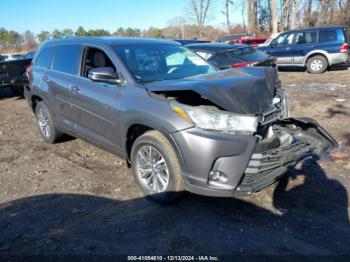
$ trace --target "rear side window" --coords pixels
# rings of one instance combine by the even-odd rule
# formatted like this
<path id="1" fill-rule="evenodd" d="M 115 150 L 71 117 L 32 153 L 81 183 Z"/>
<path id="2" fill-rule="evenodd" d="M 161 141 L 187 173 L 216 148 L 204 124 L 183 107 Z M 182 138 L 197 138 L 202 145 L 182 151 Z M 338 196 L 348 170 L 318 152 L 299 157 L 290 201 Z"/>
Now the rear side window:
<path id="1" fill-rule="evenodd" d="M 297 44 L 306 44 L 315 43 L 317 40 L 317 31 L 307 31 L 305 32 L 297 32 L 294 39 L 294 43 Z"/>
<path id="2" fill-rule="evenodd" d="M 52 47 L 48 47 L 41 51 L 41 52 L 37 58 L 35 62 L 35 66 L 37 66 L 46 68 L 50 68 L 51 64 L 50 65 L 52 51 L 53 49 Z"/>
<path id="3" fill-rule="evenodd" d="M 75 75 L 77 74 L 78 60 L 79 57 L 81 52 L 81 46 L 77 45 L 63 45 L 61 46 L 56 46 L 55 49 L 54 53 L 52 69 L 56 71 L 57 71 L 70 74 Z"/>
<path id="4" fill-rule="evenodd" d="M 337 31 L 334 29 L 327 29 L 325 30 L 320 30 L 319 35 L 319 42 L 322 42 L 333 41 L 337 40 Z"/>

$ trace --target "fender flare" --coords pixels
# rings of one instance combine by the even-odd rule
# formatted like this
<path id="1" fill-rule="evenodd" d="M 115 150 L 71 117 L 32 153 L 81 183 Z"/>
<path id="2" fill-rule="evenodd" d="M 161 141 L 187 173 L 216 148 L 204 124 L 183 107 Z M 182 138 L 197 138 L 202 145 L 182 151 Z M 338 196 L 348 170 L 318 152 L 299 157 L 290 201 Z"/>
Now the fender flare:
<path id="1" fill-rule="evenodd" d="M 327 61 L 329 65 L 329 61 L 330 61 L 328 52 L 325 52 L 327 51 L 316 49 L 318 50 L 313 50 L 308 53 L 305 57 L 305 59 L 303 65 L 306 66 L 307 64 L 308 59 L 312 56 L 316 55 L 320 55 L 324 56 L 327 60 Z"/>
<path id="2" fill-rule="evenodd" d="M 122 133 L 122 137 L 124 138 L 123 144 L 122 145 L 126 153 L 126 159 L 128 163 L 130 163 L 129 154 L 128 156 L 127 149 L 127 134 L 130 128 L 134 125 L 143 125 L 155 130 L 159 131 L 161 134 L 165 136 L 173 147 L 180 163 L 183 172 L 185 172 L 187 168 L 186 169 L 186 164 L 182 153 L 176 141 L 169 131 L 164 127 L 152 121 L 145 119 L 136 118 L 131 120 L 126 123 L 125 128 Z"/>

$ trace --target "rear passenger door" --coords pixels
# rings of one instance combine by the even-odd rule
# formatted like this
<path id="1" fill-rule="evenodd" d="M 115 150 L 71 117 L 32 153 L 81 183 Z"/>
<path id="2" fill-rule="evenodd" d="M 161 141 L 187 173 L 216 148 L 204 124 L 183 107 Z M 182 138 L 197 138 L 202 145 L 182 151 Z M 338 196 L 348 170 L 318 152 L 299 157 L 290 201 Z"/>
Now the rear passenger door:
<path id="1" fill-rule="evenodd" d="M 68 44 L 64 45 L 60 45 L 54 46 L 51 70 L 48 70 L 45 77 L 45 80 L 50 87 L 50 92 L 52 104 L 56 117 L 55 123 L 59 125 L 62 128 L 72 132 L 75 132 L 75 125 L 72 113 L 72 101 L 71 92 L 72 84 L 78 75 L 78 64 L 82 49 L 81 45 L 75 44 Z"/>
<path id="2" fill-rule="evenodd" d="M 40 51 L 40 52 L 33 62 L 33 68 L 30 86 L 32 92 L 38 92 L 39 94 L 40 90 L 41 90 L 45 91 L 42 93 L 46 94 L 45 90 L 46 91 L 49 90 L 49 83 L 47 80 L 47 72 L 51 67 L 53 48 L 52 46 L 49 46 Z M 48 99 L 47 97 L 44 98 Z"/>
<path id="3" fill-rule="evenodd" d="M 93 143 L 117 154 L 121 152 L 120 147 L 121 143 L 120 128 L 120 117 L 119 106 L 123 87 L 111 83 L 95 82 L 88 78 L 88 71 L 94 68 L 105 67 L 112 67 L 115 72 L 117 71 L 108 52 L 100 48 L 92 46 L 85 46 L 83 56 L 81 62 L 80 76 L 74 82 L 71 93 L 72 97 L 73 117 L 76 124 L 76 130 L 77 134 Z"/>
<path id="4" fill-rule="evenodd" d="M 304 65 L 305 61 L 306 55 L 315 48 L 315 44 L 317 43 L 318 39 L 318 31 L 316 30 L 306 30 L 308 31 L 303 31 L 295 32 L 295 38 L 294 36 L 293 46 L 291 47 L 291 51 L 293 54 L 293 64 L 298 65 Z"/>

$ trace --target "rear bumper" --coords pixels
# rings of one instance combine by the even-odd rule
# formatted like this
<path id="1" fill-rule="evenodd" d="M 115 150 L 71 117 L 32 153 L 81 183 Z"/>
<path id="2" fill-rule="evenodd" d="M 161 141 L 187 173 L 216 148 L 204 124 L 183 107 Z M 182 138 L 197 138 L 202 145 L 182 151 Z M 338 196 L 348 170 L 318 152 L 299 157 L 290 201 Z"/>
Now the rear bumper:
<path id="1" fill-rule="evenodd" d="M 332 66 L 349 66 L 349 54 L 347 53 L 331 53 L 329 54 L 328 55 L 329 65 Z"/>
<path id="2" fill-rule="evenodd" d="M 274 136 L 264 141 L 255 143 L 250 152 L 243 154 L 232 156 L 220 157 L 214 160 L 211 168 L 205 174 L 206 183 L 196 183 L 196 174 L 191 174 L 186 176 L 193 178 L 185 180 L 185 186 L 187 190 L 197 194 L 220 197 L 229 197 L 250 194 L 258 191 L 272 184 L 285 174 L 287 170 L 303 159 L 313 154 L 323 154 L 328 150 L 336 146 L 336 141 L 321 127 L 314 120 L 306 118 L 300 118 L 296 119 L 290 118 L 279 122 L 273 125 L 274 132 Z M 219 180 L 212 180 L 210 174 L 213 170 L 218 171 L 223 175 Z M 203 177 L 204 174 L 198 174 Z M 241 170 L 239 174 L 238 170 Z"/>

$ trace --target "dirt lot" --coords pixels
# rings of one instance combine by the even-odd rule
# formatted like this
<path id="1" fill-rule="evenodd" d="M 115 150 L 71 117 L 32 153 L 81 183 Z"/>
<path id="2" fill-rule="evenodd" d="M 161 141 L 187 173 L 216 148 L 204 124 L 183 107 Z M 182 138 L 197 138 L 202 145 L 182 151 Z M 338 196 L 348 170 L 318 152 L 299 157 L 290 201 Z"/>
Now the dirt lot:
<path id="1" fill-rule="evenodd" d="M 291 97 L 292 115 L 313 117 L 335 136 L 342 147 L 331 156 L 320 160 L 310 159 L 300 164 L 277 184 L 251 196 L 237 199 L 215 199 L 186 194 L 171 206 L 161 206 L 145 200 L 134 182 L 131 174 L 121 160 L 78 139 L 63 142 L 53 145 L 43 143 L 36 128 L 32 115 L 23 99 L 13 98 L 9 90 L 0 90 L 0 254 L 106 254 L 172 254 L 176 255 L 193 254 L 203 255 L 244 254 L 310 254 L 319 255 L 350 254 L 349 194 L 350 182 L 350 71 L 330 71 L 322 75 L 312 75 L 302 72 L 281 72 L 281 78 Z"/>

